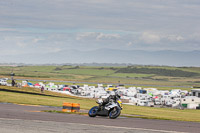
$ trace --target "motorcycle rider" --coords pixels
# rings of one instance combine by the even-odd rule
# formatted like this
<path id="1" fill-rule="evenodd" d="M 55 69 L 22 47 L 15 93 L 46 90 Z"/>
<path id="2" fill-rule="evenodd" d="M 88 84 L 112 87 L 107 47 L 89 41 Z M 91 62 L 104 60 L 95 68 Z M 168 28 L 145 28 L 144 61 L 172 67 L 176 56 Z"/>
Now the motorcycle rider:
<path id="1" fill-rule="evenodd" d="M 110 96 L 103 100 L 104 101 L 100 104 L 99 105 L 99 110 L 102 110 L 102 107 L 106 105 L 108 103 L 113 100 L 115 102 L 117 102 L 118 99 L 120 99 L 120 95 L 119 95 L 113 91 L 111 91 Z"/>

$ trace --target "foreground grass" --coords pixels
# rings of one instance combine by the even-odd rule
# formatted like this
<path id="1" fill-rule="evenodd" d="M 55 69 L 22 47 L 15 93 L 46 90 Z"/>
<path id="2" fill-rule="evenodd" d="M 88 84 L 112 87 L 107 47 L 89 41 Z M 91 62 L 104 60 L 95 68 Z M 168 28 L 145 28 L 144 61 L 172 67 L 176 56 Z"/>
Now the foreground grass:
<path id="1" fill-rule="evenodd" d="M 57 106 L 62 107 L 63 102 L 67 102 L 80 103 L 81 107 L 81 109 L 90 109 L 91 107 L 96 105 L 95 101 L 94 99 L 76 98 L 78 97 L 68 96 L 63 94 L 55 93 L 47 91 L 46 90 L 44 94 L 41 94 L 39 89 L 31 88 L 22 88 L 8 87 L 0 86 L 0 102 L 4 102 L 21 104 L 42 105 L 53 106 Z M 123 105 L 122 115 L 123 114 L 128 114 L 130 118 L 131 117 L 136 117 L 150 119 L 157 119 L 170 120 L 183 121 L 187 121 L 200 122 L 200 110 L 181 110 L 175 109 L 161 108 L 143 107 L 137 106 Z"/>
<path id="2" fill-rule="evenodd" d="M 4 102 L 22 104 L 40 105 L 55 106 L 62 107 L 63 102 L 78 103 L 82 104 L 81 105 L 81 108 L 85 109 L 89 109 L 91 106 L 95 105 L 95 101 L 91 99 L 79 98 L 62 94 L 58 93 L 51 92 L 49 91 L 45 91 L 45 93 L 40 93 L 40 89 L 30 88 L 22 87 L 24 88 L 8 87 L 0 87 L 0 102 Z"/>
<path id="3" fill-rule="evenodd" d="M 124 104 L 124 108 L 123 113 L 125 114 L 129 114 L 142 115 L 140 116 L 133 116 L 135 117 L 151 119 L 157 119 L 172 120 L 183 121 L 187 121 L 200 122 L 200 110 L 191 110 L 187 109 L 181 110 L 177 109 L 161 108 L 144 107 L 138 106 L 125 106 Z"/>

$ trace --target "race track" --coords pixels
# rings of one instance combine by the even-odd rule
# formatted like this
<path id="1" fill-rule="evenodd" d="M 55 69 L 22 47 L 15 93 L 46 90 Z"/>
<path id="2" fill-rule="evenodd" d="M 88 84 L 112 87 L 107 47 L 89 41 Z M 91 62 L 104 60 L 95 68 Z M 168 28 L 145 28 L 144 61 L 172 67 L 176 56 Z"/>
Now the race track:
<path id="1" fill-rule="evenodd" d="M 39 112 L 42 110 L 61 110 L 61 108 L 48 107 L 40 106 L 30 106 L 11 104 L 6 104 L 0 103 L 0 131 L 4 133 L 4 132 L 9 133 L 15 133 L 28 132 L 32 133 L 37 132 L 45 133 L 52 132 L 61 132 L 66 133 L 70 132 L 77 133 L 108 133 L 106 132 L 113 133 L 127 133 L 131 132 L 136 133 L 149 133 L 158 132 L 156 133 L 184 132 L 199 133 L 200 129 L 200 123 L 190 122 L 171 121 L 167 120 L 152 120 L 148 119 L 132 118 L 120 117 L 116 119 L 110 119 L 106 117 L 101 117 L 91 118 L 87 116 L 82 115 L 70 114 L 55 113 Z"/>

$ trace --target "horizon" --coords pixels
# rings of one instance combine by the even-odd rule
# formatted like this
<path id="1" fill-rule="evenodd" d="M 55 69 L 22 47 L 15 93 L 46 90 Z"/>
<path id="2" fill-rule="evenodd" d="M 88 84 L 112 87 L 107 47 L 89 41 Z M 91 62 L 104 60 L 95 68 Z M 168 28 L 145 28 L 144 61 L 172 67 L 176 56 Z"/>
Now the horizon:
<path id="1" fill-rule="evenodd" d="M 85 64 L 100 63 L 109 64 L 123 64 L 144 65 L 167 66 L 186 67 L 184 66 L 193 67 L 198 67 L 200 66 L 200 62 L 197 61 L 198 58 L 200 58 L 200 51 L 194 50 L 196 51 L 175 51 L 171 50 L 153 51 L 129 50 L 107 49 L 97 49 L 99 50 L 88 51 L 70 50 L 66 50 L 59 52 L 46 53 L 34 54 L 9 55 L 7 55 L 1 56 L 0 60 L 0 64 L 13 63 L 20 64 L 18 63 L 27 64 Z"/>

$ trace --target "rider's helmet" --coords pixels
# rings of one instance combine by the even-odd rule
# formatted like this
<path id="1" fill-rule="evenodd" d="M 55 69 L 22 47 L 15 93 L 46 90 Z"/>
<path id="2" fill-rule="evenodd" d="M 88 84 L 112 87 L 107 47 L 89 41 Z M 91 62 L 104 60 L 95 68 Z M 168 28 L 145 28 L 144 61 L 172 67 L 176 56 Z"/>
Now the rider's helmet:
<path id="1" fill-rule="evenodd" d="M 96 101 L 98 104 L 99 104 L 103 103 L 103 100 L 101 98 Z"/>
<path id="2" fill-rule="evenodd" d="M 116 90 L 115 95 L 119 100 L 120 98 L 121 97 L 119 92 L 117 91 Z"/>
<path id="3" fill-rule="evenodd" d="M 113 92 L 112 90 L 110 93 L 111 96 L 114 96 L 115 94 L 114 90 Z"/>
<path id="4" fill-rule="evenodd" d="M 122 97 L 118 94 L 115 95 L 120 99 Z"/>
<path id="5" fill-rule="evenodd" d="M 113 91 L 110 92 L 110 97 L 111 99 L 115 99 L 115 92 Z"/>

